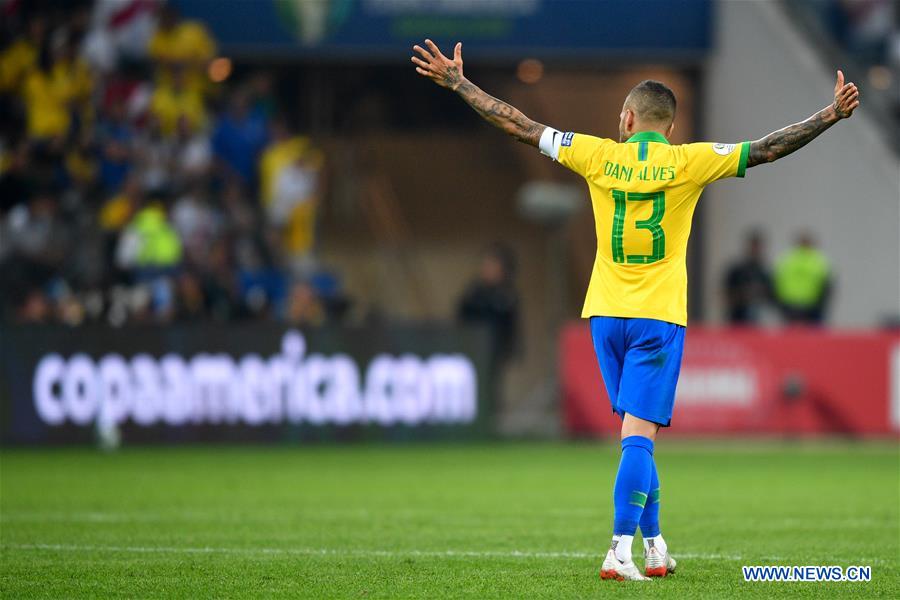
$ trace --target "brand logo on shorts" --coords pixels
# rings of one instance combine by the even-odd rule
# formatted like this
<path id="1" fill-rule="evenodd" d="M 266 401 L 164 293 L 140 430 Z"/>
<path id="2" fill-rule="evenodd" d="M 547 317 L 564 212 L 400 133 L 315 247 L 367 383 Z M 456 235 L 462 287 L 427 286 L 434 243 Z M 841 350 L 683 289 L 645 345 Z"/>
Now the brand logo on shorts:
<path id="1" fill-rule="evenodd" d="M 571 145 L 574 134 L 574 132 L 565 132 L 562 139 L 561 146 L 570 147 Z"/>
<path id="2" fill-rule="evenodd" d="M 726 156 L 734 150 L 735 146 L 734 144 L 713 143 L 712 146 L 714 152 L 719 155 Z"/>

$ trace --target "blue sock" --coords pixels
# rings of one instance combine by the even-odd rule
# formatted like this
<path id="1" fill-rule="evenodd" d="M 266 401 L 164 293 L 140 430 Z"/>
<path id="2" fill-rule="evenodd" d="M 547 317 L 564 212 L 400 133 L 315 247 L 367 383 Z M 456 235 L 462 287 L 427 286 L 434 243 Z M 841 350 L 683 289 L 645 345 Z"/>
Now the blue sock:
<path id="1" fill-rule="evenodd" d="M 660 486 L 655 461 L 652 464 L 649 492 L 648 498 L 639 522 L 642 533 L 644 539 L 660 535 L 659 515 L 660 505 Z"/>
<path id="2" fill-rule="evenodd" d="M 629 436 L 622 440 L 622 455 L 614 489 L 614 535 L 635 535 L 649 493 L 653 461 L 652 456 L 654 445 L 651 439 L 641 436 Z"/>

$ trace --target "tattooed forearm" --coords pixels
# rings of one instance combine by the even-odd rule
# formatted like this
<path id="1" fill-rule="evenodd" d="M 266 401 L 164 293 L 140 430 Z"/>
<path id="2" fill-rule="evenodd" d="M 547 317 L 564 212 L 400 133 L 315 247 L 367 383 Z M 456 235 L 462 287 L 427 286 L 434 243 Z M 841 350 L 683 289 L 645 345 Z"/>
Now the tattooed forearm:
<path id="1" fill-rule="evenodd" d="M 452 87 L 469 105 L 487 121 L 523 143 L 538 146 L 540 138 L 545 126 L 530 119 L 514 107 L 486 93 L 465 78 Z"/>
<path id="2" fill-rule="evenodd" d="M 774 132 L 757 141 L 751 142 L 750 147 L 747 166 L 751 167 L 759 164 L 771 162 L 788 155 L 807 144 L 835 123 L 839 118 L 833 106 L 828 106 L 802 122 L 794 124 Z"/>

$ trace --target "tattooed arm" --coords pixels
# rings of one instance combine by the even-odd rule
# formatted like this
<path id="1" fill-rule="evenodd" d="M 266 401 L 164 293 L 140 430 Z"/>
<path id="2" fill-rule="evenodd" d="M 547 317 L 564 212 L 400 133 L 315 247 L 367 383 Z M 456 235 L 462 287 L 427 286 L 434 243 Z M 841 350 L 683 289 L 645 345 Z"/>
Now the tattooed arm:
<path id="1" fill-rule="evenodd" d="M 452 60 L 444 56 L 431 40 L 425 39 L 427 50 L 417 45 L 412 48 L 421 56 L 413 56 L 411 60 L 416 64 L 416 71 L 441 86 L 453 90 L 475 110 L 483 119 L 520 141 L 537 147 L 545 126 L 530 119 L 514 107 L 486 93 L 469 81 L 463 75 L 463 63 L 461 55 L 462 43 L 457 43 L 454 49 L 454 56 Z"/>
<path id="2" fill-rule="evenodd" d="M 517 109 L 506 103 L 489 95 L 464 78 L 456 89 L 457 93 L 477 112 L 490 123 L 521 142 L 537 147 L 545 126 L 530 119 Z"/>
<path id="3" fill-rule="evenodd" d="M 759 164 L 771 162 L 788 155 L 807 144 L 839 120 L 850 117 L 859 103 L 859 92 L 854 83 L 844 84 L 844 74 L 838 70 L 833 103 L 805 120 L 774 132 L 759 140 L 751 142 L 747 166 L 752 167 Z"/>

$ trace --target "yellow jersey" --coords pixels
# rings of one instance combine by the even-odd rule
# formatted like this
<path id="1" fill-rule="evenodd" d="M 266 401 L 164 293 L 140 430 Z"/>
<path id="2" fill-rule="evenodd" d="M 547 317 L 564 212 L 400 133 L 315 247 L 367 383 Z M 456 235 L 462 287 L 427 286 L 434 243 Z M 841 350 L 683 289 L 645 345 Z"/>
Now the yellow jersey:
<path id="1" fill-rule="evenodd" d="M 262 152 L 258 165 L 260 184 L 260 196 L 263 204 L 267 206 L 273 202 L 275 183 L 278 175 L 285 166 L 297 160 L 310 146 L 309 138 L 294 136 L 285 140 L 273 142 Z"/>
<path id="2" fill-rule="evenodd" d="M 26 39 L 19 39 L 0 54 L 0 92 L 8 93 L 20 91 L 29 73 L 35 69 L 38 57 L 38 50 L 35 45 Z"/>
<path id="3" fill-rule="evenodd" d="M 744 177 L 749 153 L 749 141 L 738 144 L 696 143 L 671 146 L 664 136 L 655 132 L 639 132 L 624 143 L 570 132 L 563 134 L 557 158 L 560 163 L 585 178 L 591 195 L 598 245 L 582 317 L 603 316 L 657 319 L 685 326 L 687 321 L 687 287 L 686 254 L 694 209 L 704 187 L 722 177 Z"/>
<path id="4" fill-rule="evenodd" d="M 26 109 L 26 119 L 28 135 L 31 139 L 44 140 L 60 136 L 65 136 L 69 131 L 71 124 L 71 117 L 67 104 L 71 98 L 67 86 L 42 70 L 34 70 L 26 76 L 23 88 L 23 98 Z"/>
<path id="5" fill-rule="evenodd" d="M 178 63 L 185 69 L 186 84 L 192 91 L 202 94 L 206 94 L 208 86 L 205 69 L 208 62 L 214 58 L 217 50 L 215 41 L 203 24 L 197 21 L 186 20 L 179 23 L 169 30 L 158 29 L 149 41 L 148 50 L 149 55 L 157 64 L 157 85 L 172 86 L 173 78 L 170 69 Z"/>
<path id="6" fill-rule="evenodd" d="M 165 136 L 171 137 L 177 134 L 180 119 L 184 116 L 192 131 L 203 130 L 207 125 L 207 115 L 204 101 L 202 95 L 187 87 L 179 90 L 159 84 L 151 97 L 150 111 L 158 120 L 162 131 Z"/>

